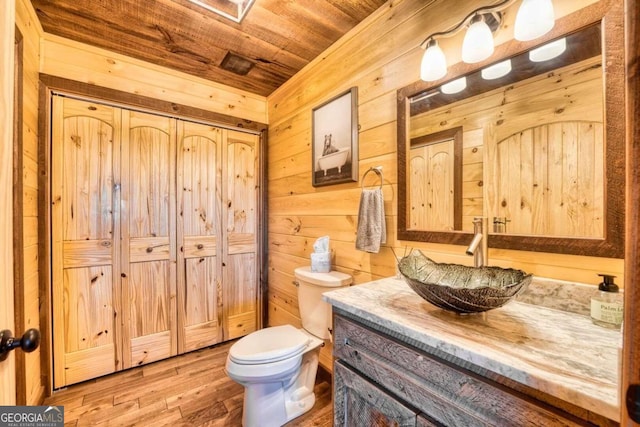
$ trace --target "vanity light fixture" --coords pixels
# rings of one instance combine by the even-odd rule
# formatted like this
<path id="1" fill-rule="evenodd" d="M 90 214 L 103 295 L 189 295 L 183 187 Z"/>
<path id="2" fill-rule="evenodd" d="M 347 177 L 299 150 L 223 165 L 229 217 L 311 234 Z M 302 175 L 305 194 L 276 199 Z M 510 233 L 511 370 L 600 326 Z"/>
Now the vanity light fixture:
<path id="1" fill-rule="evenodd" d="M 481 75 L 483 79 L 487 80 L 491 80 L 499 78 L 504 76 L 508 74 L 512 69 L 511 60 L 507 58 L 507 60 L 494 64 L 481 70 Z"/>
<path id="2" fill-rule="evenodd" d="M 534 49 L 529 52 L 529 59 L 533 62 L 541 62 L 549 60 L 557 57 L 563 53 L 566 49 L 566 38 L 562 38 L 546 44 Z"/>
<path id="3" fill-rule="evenodd" d="M 518 0 L 504 0 L 493 5 L 480 7 L 469 14 L 455 26 L 445 31 L 434 33 L 425 38 L 420 45 L 425 51 L 422 59 L 420 75 L 423 81 L 434 81 L 442 78 L 446 75 L 447 69 L 446 58 L 443 51 L 438 45 L 437 39 L 454 35 L 463 28 L 468 26 L 462 45 L 462 61 L 469 63 L 474 63 L 482 61 L 490 57 L 494 50 L 493 33 L 500 25 L 502 20 L 502 10 L 512 5 Z M 526 41 L 539 37 L 552 29 L 554 22 L 554 14 L 552 0 L 522 0 L 516 16 L 514 36 L 517 40 Z"/>
<path id="4" fill-rule="evenodd" d="M 430 39 L 427 44 L 425 53 L 422 59 L 421 70 L 421 79 L 427 81 L 432 81 L 437 80 L 445 76 L 447 72 L 446 58 L 442 50 L 435 39 Z"/>
<path id="5" fill-rule="evenodd" d="M 442 93 L 447 94 L 454 94 L 460 92 L 465 89 L 467 85 L 466 82 L 466 77 L 462 77 L 442 85 L 440 89 Z"/>
<path id="6" fill-rule="evenodd" d="M 485 60 L 493 54 L 494 50 L 493 33 L 485 21 L 483 15 L 478 14 L 473 17 L 463 40 L 462 49 L 462 60 L 467 63 L 476 63 Z"/>
<path id="7" fill-rule="evenodd" d="M 551 0 L 524 0 L 517 13 L 514 28 L 514 39 L 521 41 L 528 41 L 539 37 L 545 34 L 553 28 L 555 21 L 553 5 Z"/>

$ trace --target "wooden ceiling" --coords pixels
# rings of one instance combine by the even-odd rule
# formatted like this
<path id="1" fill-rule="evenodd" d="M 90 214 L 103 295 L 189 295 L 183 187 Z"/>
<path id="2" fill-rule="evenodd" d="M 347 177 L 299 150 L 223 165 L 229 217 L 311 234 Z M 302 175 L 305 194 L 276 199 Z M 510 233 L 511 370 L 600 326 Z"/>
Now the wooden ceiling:
<path id="1" fill-rule="evenodd" d="M 265 96 L 270 94 L 352 28 L 384 4 L 387 0 L 256 0 L 241 23 L 236 23 L 185 0 L 31 0 L 45 32 L 71 39 L 254 93 Z M 245 76 L 221 68 L 222 61 L 229 52 L 250 61 L 253 66 Z"/>

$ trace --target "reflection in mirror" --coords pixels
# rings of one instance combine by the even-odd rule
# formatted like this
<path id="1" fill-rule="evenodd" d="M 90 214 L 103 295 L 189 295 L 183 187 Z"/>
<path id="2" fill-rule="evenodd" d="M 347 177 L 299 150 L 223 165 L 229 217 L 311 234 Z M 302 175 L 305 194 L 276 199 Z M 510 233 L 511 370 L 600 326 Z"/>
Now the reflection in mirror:
<path id="1" fill-rule="evenodd" d="M 624 251 L 624 177 L 623 110 L 618 99 L 623 82 L 621 60 L 610 47 L 622 37 L 612 20 L 606 22 L 577 13 L 558 24 L 552 36 L 527 52 L 517 54 L 518 44 L 505 45 L 502 58 L 497 54 L 494 63 L 473 71 L 456 75 L 452 67 L 449 81 L 435 83 L 420 81 L 398 90 L 398 237 L 402 240 L 414 240 L 438 243 L 469 244 L 474 217 L 488 217 L 491 224 L 489 246 L 620 258 Z M 450 146 L 442 132 L 458 132 L 461 156 L 452 167 Z M 455 85 L 446 85 L 459 80 L 466 81 L 456 92 Z M 589 20 L 576 27 L 576 15 Z M 461 63 L 457 70 L 472 69 Z M 602 67 L 607 63 L 606 78 Z"/>
<path id="2" fill-rule="evenodd" d="M 604 232 L 603 215 L 604 185 L 603 106 L 600 31 L 599 24 L 553 42 L 513 58 L 509 62 L 514 71 L 501 77 L 488 79 L 478 72 L 466 77 L 472 84 L 456 94 L 463 99 L 437 107 L 452 97 L 445 85 L 427 94 L 421 94 L 411 99 L 409 134 L 411 141 L 408 177 L 410 181 L 407 204 L 410 208 L 409 229 L 428 230 L 471 230 L 473 217 L 486 216 L 495 224 L 494 231 L 513 234 L 602 238 Z M 445 158 L 444 142 L 437 143 L 436 157 L 428 158 L 416 154 L 415 142 L 441 132 L 458 132 L 463 143 L 460 175 L 464 177 L 460 193 L 454 193 L 444 180 L 451 182 L 454 172 L 439 161 Z M 454 216 L 453 201 L 457 197 L 463 208 Z"/>
<path id="3" fill-rule="evenodd" d="M 461 228 L 460 224 L 462 164 L 462 127 L 456 127 L 428 135 L 422 135 L 411 139 L 409 154 L 410 185 L 408 194 L 409 206 L 409 227 L 414 230 L 435 229 L 453 230 Z"/>

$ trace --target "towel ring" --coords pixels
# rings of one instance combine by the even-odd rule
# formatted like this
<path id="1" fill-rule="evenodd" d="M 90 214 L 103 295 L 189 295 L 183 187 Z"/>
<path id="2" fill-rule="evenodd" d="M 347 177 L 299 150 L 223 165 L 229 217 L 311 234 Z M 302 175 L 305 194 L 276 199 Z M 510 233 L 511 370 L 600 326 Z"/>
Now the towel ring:
<path id="1" fill-rule="evenodd" d="M 372 171 L 376 173 L 379 177 L 380 179 L 380 183 L 379 188 L 382 189 L 383 183 L 383 175 L 381 169 L 381 167 L 370 167 L 364 174 L 362 178 L 362 183 L 361 188 L 364 189 L 364 182 L 366 177 L 368 173 Z"/>

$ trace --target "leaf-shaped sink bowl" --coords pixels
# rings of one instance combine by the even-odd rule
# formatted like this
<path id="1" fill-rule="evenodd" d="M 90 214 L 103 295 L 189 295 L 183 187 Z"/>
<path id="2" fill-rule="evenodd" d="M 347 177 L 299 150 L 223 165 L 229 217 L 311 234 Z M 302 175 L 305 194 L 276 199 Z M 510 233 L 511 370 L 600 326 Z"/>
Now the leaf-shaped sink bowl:
<path id="1" fill-rule="evenodd" d="M 472 313 L 485 311 L 503 306 L 519 293 L 525 289 L 531 281 L 532 275 L 516 269 L 506 269 L 499 267 L 471 267 L 455 264 L 436 263 L 415 249 L 411 254 L 401 259 L 399 263 L 399 270 L 408 285 L 420 296 L 437 307 L 458 313 Z"/>

